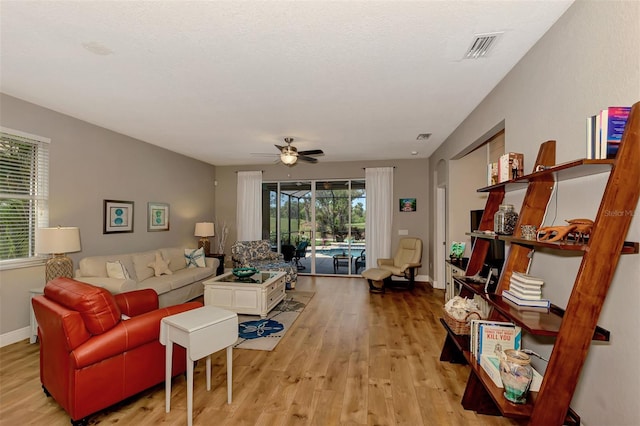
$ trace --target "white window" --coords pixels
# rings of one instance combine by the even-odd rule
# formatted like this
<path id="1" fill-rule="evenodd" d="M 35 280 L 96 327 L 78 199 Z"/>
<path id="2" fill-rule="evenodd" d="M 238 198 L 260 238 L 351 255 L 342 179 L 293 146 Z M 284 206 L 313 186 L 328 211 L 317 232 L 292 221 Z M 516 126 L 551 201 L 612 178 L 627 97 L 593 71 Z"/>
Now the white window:
<path id="1" fill-rule="evenodd" d="M 44 138 L 5 128 L 0 126 L 0 269 L 26 266 L 38 262 L 42 262 L 42 258 L 35 256 L 35 235 L 37 227 L 48 227 L 49 159 L 49 139 Z"/>

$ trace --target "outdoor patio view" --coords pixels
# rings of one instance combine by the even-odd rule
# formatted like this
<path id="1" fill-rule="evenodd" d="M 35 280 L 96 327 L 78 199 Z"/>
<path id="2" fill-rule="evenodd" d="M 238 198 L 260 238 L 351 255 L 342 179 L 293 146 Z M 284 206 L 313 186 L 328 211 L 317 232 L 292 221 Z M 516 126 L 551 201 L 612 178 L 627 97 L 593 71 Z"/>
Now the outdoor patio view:
<path id="1" fill-rule="evenodd" d="M 299 273 L 332 274 L 346 275 L 359 273 L 364 269 L 365 257 L 365 241 L 366 193 L 364 180 L 287 182 L 263 183 L 263 236 L 271 241 L 273 251 L 280 251 L 286 259 L 297 264 Z"/>

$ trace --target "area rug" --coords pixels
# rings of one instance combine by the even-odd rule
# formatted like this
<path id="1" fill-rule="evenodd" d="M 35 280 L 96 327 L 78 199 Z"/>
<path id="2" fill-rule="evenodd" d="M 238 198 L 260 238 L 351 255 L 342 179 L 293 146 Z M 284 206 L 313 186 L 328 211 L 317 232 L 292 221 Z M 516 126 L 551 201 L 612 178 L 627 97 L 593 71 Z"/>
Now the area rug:
<path id="1" fill-rule="evenodd" d="M 238 315 L 239 329 L 239 337 L 233 348 L 241 349 L 264 350 L 269 351 L 273 350 L 307 305 L 313 296 L 315 292 L 295 291 L 286 292 L 284 300 L 271 310 L 266 318 L 262 318 L 252 315 Z"/>

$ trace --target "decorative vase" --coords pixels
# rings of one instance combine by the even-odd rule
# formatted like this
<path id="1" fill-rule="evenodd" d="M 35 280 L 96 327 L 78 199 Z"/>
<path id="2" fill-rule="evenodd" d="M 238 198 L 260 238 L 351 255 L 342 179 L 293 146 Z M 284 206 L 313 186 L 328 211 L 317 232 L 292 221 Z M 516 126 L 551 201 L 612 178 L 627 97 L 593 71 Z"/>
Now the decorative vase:
<path id="1" fill-rule="evenodd" d="M 514 206 L 510 204 L 499 205 L 499 210 L 495 213 L 494 218 L 494 231 L 496 234 L 511 235 L 514 233 L 515 228 L 518 218 L 518 213 L 514 211 Z"/>
<path id="2" fill-rule="evenodd" d="M 520 350 L 510 349 L 504 351 L 503 355 L 500 360 L 500 375 L 504 388 L 504 397 L 509 401 L 518 404 L 522 404 L 526 403 L 527 394 L 529 390 L 533 377 L 533 370 L 530 364 L 530 356 Z"/>

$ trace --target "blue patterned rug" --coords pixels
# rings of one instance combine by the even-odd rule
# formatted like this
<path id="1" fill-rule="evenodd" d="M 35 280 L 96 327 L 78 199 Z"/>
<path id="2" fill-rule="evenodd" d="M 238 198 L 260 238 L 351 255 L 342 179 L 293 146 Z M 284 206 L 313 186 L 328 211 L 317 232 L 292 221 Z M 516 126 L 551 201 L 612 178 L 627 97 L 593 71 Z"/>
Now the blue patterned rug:
<path id="1" fill-rule="evenodd" d="M 299 315 L 304 309 L 313 296 L 314 292 L 297 291 L 293 290 L 286 293 L 284 300 L 271 310 L 266 318 L 250 315 L 238 314 L 239 328 L 239 337 L 237 342 L 235 343 L 234 348 L 242 349 L 265 350 L 270 351 L 274 349 L 281 339 L 293 324 Z"/>

